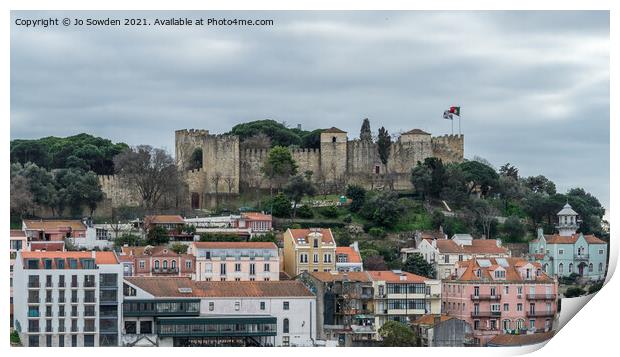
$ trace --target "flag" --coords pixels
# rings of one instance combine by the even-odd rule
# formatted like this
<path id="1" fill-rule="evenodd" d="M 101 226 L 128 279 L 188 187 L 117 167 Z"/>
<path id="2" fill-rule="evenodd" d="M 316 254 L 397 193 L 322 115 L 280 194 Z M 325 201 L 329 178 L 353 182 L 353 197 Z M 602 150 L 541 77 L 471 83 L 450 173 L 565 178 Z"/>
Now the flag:
<path id="1" fill-rule="evenodd" d="M 450 113 L 460 117 L 460 107 L 451 106 L 449 110 Z"/>
<path id="2" fill-rule="evenodd" d="M 445 110 L 447 111 L 444 111 L 443 116 L 444 119 L 453 120 L 453 115 L 449 110 Z"/>

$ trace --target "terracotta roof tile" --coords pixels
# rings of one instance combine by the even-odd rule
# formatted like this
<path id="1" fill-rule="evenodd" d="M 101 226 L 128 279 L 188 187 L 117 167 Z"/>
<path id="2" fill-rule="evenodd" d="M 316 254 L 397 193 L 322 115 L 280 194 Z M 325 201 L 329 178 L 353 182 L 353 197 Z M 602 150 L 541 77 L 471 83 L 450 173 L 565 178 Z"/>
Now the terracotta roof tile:
<path id="1" fill-rule="evenodd" d="M 554 332 L 552 331 L 544 333 L 524 334 L 519 335 L 503 334 L 498 335 L 489 340 L 488 345 L 491 346 L 521 346 L 541 343 L 550 339 L 554 336 Z"/>
<path id="2" fill-rule="evenodd" d="M 455 318 L 456 317 L 449 316 L 445 314 L 438 315 L 428 314 L 427 315 L 423 315 L 421 316 L 417 319 L 412 322 L 412 324 L 425 325 L 433 326 L 437 323 L 436 317 L 440 317 L 439 321 L 442 322 Z"/>
<path id="3" fill-rule="evenodd" d="M 491 239 L 487 240 L 481 239 L 472 239 L 472 245 L 465 245 L 461 246 L 451 239 L 438 239 L 436 242 L 438 250 L 442 253 L 454 253 L 477 254 L 508 254 L 508 250 L 505 248 L 497 245 L 497 240 Z"/>
<path id="4" fill-rule="evenodd" d="M 265 214 L 258 212 L 247 212 L 242 214 L 242 217 L 253 220 L 272 220 L 272 216 L 267 214 Z"/>
<path id="5" fill-rule="evenodd" d="M 27 230 L 64 230 L 69 228 L 73 231 L 80 230 L 86 230 L 86 227 L 82 221 L 78 220 L 23 220 L 24 223 Z"/>
<path id="6" fill-rule="evenodd" d="M 28 244 L 30 244 L 30 250 L 35 251 L 64 251 L 65 246 L 64 241 L 32 241 Z"/>
<path id="7" fill-rule="evenodd" d="M 304 239 L 306 243 L 309 243 L 307 237 L 315 228 L 310 229 L 289 229 L 289 230 L 296 244 L 297 240 Z M 322 236 L 322 243 L 330 243 L 335 244 L 335 241 L 331 229 L 327 228 L 320 228 L 319 232 Z"/>
<path id="8" fill-rule="evenodd" d="M 392 283 L 422 283 L 430 279 L 428 278 L 410 273 L 404 271 L 399 274 L 392 271 L 367 271 L 373 281 L 384 281 Z M 405 280 L 401 280 L 401 276 L 405 276 L 406 278 Z"/>
<path id="9" fill-rule="evenodd" d="M 498 263 L 498 260 L 494 258 L 485 258 L 483 259 L 472 259 L 461 263 L 459 266 L 465 268 L 460 277 L 452 277 L 451 280 L 462 281 L 525 281 L 517 269 L 530 263 L 534 268 L 541 268 L 541 263 L 530 262 L 522 258 L 503 258 L 509 266 L 505 267 Z M 552 278 L 548 276 L 545 272 L 541 271 L 540 276 L 536 277 L 534 272 L 532 272 L 535 281 L 548 282 L 553 282 Z M 505 274 L 505 279 L 498 280 L 490 273 L 499 268 L 498 265 L 507 272 Z M 488 267 L 480 266 L 479 261 L 481 260 L 488 260 L 491 265 Z M 476 274 L 476 270 L 480 270 L 480 278 Z"/>
<path id="10" fill-rule="evenodd" d="M 227 282 L 215 281 L 209 282 L 203 281 L 199 282 L 193 281 L 189 278 L 177 277 L 125 277 L 125 280 L 134 285 L 157 297 L 313 297 L 314 295 L 300 282 L 295 280 L 281 281 L 241 281 Z M 191 288 L 191 293 L 181 293 L 178 288 Z"/>
<path id="11" fill-rule="evenodd" d="M 96 252 L 86 251 L 24 251 L 21 254 L 23 259 L 68 259 L 70 258 L 75 259 L 92 258 L 92 254 L 95 253 L 95 263 L 99 265 L 115 264 L 119 263 L 115 253 L 110 251 L 98 251 Z"/>
<path id="12" fill-rule="evenodd" d="M 145 224 L 164 224 L 168 223 L 175 224 L 184 224 L 185 222 L 181 216 L 179 215 L 153 215 L 151 216 L 146 216 L 145 219 Z"/>
<path id="13" fill-rule="evenodd" d="M 574 244 L 580 237 L 581 233 L 577 233 L 570 236 L 550 235 L 545 235 L 545 239 L 548 244 Z M 598 238 L 593 235 L 584 235 L 585 240 L 590 244 L 607 244 L 606 242 Z"/>
<path id="14" fill-rule="evenodd" d="M 25 232 L 21 230 L 15 230 L 11 229 L 10 232 L 10 237 L 26 237 Z"/>
<path id="15" fill-rule="evenodd" d="M 360 253 L 351 247 L 337 247 L 336 250 L 336 255 L 346 255 L 347 257 L 347 263 L 361 263 L 362 261 L 360 254 Z"/>

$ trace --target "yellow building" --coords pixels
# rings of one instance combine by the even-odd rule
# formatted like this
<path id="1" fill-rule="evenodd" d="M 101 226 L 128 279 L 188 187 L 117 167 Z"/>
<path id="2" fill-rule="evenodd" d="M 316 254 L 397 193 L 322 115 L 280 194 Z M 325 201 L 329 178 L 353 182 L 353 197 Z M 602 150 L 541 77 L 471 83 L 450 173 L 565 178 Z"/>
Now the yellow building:
<path id="1" fill-rule="evenodd" d="M 294 277 L 303 272 L 326 272 L 336 270 L 336 244 L 334 238 L 330 229 L 316 228 L 308 229 L 288 229 L 284 234 L 284 269 L 289 276 Z"/>

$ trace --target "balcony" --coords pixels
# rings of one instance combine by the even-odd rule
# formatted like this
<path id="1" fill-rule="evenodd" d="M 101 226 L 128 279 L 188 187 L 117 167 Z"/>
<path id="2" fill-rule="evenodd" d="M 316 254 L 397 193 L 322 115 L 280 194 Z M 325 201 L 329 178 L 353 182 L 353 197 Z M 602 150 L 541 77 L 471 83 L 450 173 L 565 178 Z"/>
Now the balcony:
<path id="1" fill-rule="evenodd" d="M 45 332 L 49 333 L 53 332 L 51 324 L 50 326 L 46 326 L 45 331 Z"/>
<path id="2" fill-rule="evenodd" d="M 176 267 L 174 268 L 153 268 L 152 271 L 153 274 L 177 274 L 178 272 L 178 268 Z"/>
<path id="3" fill-rule="evenodd" d="M 32 297 L 29 296 L 28 299 L 28 303 L 31 304 L 38 304 L 39 302 L 39 298 L 38 296 Z"/>
<path id="4" fill-rule="evenodd" d="M 77 304 L 78 302 L 78 298 L 76 297 L 72 297 L 71 299 L 71 303 L 73 304 Z"/>
<path id="5" fill-rule="evenodd" d="M 36 289 L 40 288 L 40 283 L 37 281 L 32 281 L 28 282 L 28 288 L 31 288 Z"/>
<path id="6" fill-rule="evenodd" d="M 87 288 L 94 288 L 95 286 L 95 282 L 93 281 L 85 281 L 84 283 L 84 287 Z"/>
<path id="7" fill-rule="evenodd" d="M 555 316 L 555 311 L 528 311 L 527 313 L 527 317 L 551 317 Z"/>
<path id="8" fill-rule="evenodd" d="M 52 297 L 46 297 L 45 302 L 46 304 L 50 304 L 54 302 L 53 301 Z"/>
<path id="9" fill-rule="evenodd" d="M 496 295 L 484 294 L 480 295 L 471 295 L 471 300 L 482 301 L 486 301 L 486 300 L 490 301 L 501 300 L 501 295 Z"/>
<path id="10" fill-rule="evenodd" d="M 63 295 L 59 295 L 58 302 L 59 303 L 65 303 L 66 301 L 65 297 Z"/>
<path id="11" fill-rule="evenodd" d="M 589 254 L 577 254 L 575 255 L 574 256 L 574 260 L 577 261 L 588 261 L 589 259 Z"/>
<path id="12" fill-rule="evenodd" d="M 79 332 L 79 328 L 78 330 L 77 326 L 72 326 L 71 328 L 71 332 Z"/>
<path id="13" fill-rule="evenodd" d="M 499 311 L 474 311 L 472 312 L 471 313 L 471 317 L 474 318 L 478 317 L 479 318 L 488 318 L 499 317 L 501 316 L 501 312 Z"/>
<path id="14" fill-rule="evenodd" d="M 65 327 L 63 326 L 58 326 L 58 332 L 65 332 Z"/>
<path id="15" fill-rule="evenodd" d="M 51 281 L 47 281 L 45 285 L 46 288 L 48 289 L 53 288 L 53 283 Z"/>
<path id="16" fill-rule="evenodd" d="M 32 310 L 28 311 L 28 317 L 40 317 L 40 312 L 37 310 Z"/>
<path id="17" fill-rule="evenodd" d="M 556 294 L 527 294 L 526 297 L 529 300 L 556 300 L 557 296 Z"/>
<path id="18" fill-rule="evenodd" d="M 63 281 L 59 281 L 58 286 L 60 288 L 64 288 L 65 286 L 65 282 Z"/>
<path id="19" fill-rule="evenodd" d="M 71 287 L 73 288 L 77 288 L 78 286 L 78 282 L 76 281 L 72 281 L 71 283 Z"/>

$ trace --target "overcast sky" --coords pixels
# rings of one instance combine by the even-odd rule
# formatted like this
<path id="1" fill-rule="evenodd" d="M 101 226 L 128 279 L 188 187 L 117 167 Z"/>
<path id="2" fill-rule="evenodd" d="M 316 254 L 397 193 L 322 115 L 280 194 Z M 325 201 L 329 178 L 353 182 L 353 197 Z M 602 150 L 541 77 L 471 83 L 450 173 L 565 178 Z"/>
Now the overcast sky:
<path id="1" fill-rule="evenodd" d="M 555 181 L 561 193 L 572 187 L 582 187 L 596 195 L 605 207 L 609 207 L 609 17 L 607 12 L 423 12 L 140 12 L 13 12 L 11 35 L 11 139 L 71 135 L 84 132 L 133 145 L 144 144 L 167 148 L 174 155 L 174 129 L 199 128 L 222 134 L 239 122 L 268 118 L 309 129 L 335 126 L 349 132 L 349 138 L 358 137 L 362 119 L 368 116 L 373 132 L 383 125 L 392 133 L 419 127 L 436 135 L 451 133 L 450 121 L 441 119 L 443 111 L 451 105 L 461 105 L 466 157 L 481 156 L 498 168 L 506 161 L 516 165 L 523 176 L 542 174 Z M 151 20 L 168 17 L 274 19 L 273 27 L 76 27 L 72 26 L 31 29 L 15 26 L 15 18 L 71 17 L 76 18 L 137 17 Z"/>

